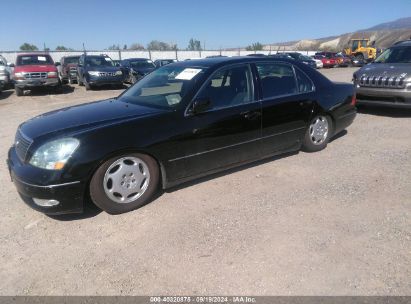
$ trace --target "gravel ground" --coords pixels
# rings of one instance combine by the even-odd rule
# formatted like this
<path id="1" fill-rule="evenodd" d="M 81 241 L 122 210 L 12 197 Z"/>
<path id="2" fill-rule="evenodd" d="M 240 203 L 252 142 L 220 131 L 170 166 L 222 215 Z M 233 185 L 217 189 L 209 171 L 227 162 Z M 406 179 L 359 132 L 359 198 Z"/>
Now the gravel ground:
<path id="1" fill-rule="evenodd" d="M 83 215 L 52 218 L 31 210 L 19 198 L 6 170 L 5 159 L 19 123 L 37 114 L 62 107 L 118 95 L 120 90 L 104 90 L 89 92 L 77 86 L 73 90 L 66 89 L 66 94 L 17 97 L 8 90 L 0 96 L 0 188 L 2 213 L 0 217 L 0 295 L 190 295 L 194 294 L 303 295 L 411 295 L 410 224 L 411 190 L 411 112 L 390 110 L 362 109 L 355 122 L 347 131 L 330 143 L 326 150 L 315 154 L 301 153 L 256 163 L 190 183 L 162 194 L 157 200 L 139 210 L 118 216 L 112 216 L 92 208 Z M 354 68 L 322 70 L 333 81 L 350 81 Z"/>

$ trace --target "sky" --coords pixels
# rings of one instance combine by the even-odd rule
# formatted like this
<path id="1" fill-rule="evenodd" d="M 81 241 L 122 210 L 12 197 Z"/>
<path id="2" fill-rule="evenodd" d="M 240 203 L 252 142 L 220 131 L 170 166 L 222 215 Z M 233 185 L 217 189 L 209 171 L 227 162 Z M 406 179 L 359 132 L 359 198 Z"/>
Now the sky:
<path id="1" fill-rule="evenodd" d="M 83 41 L 88 50 L 98 50 L 108 48 L 111 44 L 128 45 L 139 42 L 145 46 L 152 40 L 159 40 L 170 43 L 176 43 L 180 49 L 186 48 L 190 38 L 197 38 L 209 49 L 244 47 L 254 42 L 271 43 L 332 36 L 370 27 L 380 23 L 392 21 L 399 18 L 411 16 L 411 0 L 383 0 L 363 1 L 341 0 L 315 1 L 293 0 L 205 0 L 201 1 L 191 0 L 137 0 L 133 1 L 89 0 L 15 0 L 2 3 L 2 18 L 0 18 L 0 50 L 16 50 L 25 42 L 35 44 L 41 49 L 44 45 L 53 50 L 58 44 L 75 49 L 82 49 Z"/>

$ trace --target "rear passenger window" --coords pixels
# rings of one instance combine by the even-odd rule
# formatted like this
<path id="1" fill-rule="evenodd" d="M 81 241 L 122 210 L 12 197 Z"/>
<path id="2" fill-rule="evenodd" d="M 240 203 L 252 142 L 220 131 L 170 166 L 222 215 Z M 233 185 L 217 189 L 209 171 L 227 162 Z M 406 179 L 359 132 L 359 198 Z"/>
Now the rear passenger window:
<path id="1" fill-rule="evenodd" d="M 263 96 L 264 100 L 266 98 L 298 93 L 297 86 L 293 71 L 292 66 L 286 64 L 276 63 L 258 63 L 256 65 L 259 75 L 261 82 Z"/>
<path id="2" fill-rule="evenodd" d="M 312 92 L 314 89 L 314 87 L 313 83 L 300 69 L 296 68 L 295 67 L 295 71 L 297 80 L 298 88 L 300 93 Z"/>

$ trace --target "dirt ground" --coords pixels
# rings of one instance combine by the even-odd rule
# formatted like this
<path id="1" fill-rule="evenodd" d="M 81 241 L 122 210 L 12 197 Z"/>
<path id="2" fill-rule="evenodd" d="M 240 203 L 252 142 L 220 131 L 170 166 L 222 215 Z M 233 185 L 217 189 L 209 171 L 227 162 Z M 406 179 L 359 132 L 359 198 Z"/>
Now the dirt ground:
<path id="1" fill-rule="evenodd" d="M 5 161 L 18 124 L 35 115 L 54 109 L 118 95 L 122 90 L 103 90 L 88 92 L 82 87 L 75 87 L 60 95 L 37 94 L 18 98 L 11 90 L 0 94 L 0 187 L 2 212 L 0 216 L 0 295 L 261 295 L 411 295 L 411 135 L 411 111 L 362 108 L 353 125 L 344 133 L 330 143 L 326 150 L 318 153 L 300 153 L 256 163 L 190 183 L 162 194 L 157 200 L 139 210 L 118 216 L 112 216 L 91 208 L 83 215 L 52 218 L 32 210 L 22 202 L 9 178 Z M 354 68 L 321 70 L 334 81 L 350 81 Z"/>

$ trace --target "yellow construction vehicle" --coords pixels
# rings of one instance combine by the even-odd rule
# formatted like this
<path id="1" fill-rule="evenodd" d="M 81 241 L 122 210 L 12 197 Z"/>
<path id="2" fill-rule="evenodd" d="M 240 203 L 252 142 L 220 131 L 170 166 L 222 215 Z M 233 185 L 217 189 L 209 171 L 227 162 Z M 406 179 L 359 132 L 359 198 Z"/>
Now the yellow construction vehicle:
<path id="1" fill-rule="evenodd" d="M 377 50 L 375 46 L 375 41 L 370 42 L 370 39 L 363 38 L 361 39 L 351 39 L 350 42 L 350 47 L 344 49 L 344 53 L 348 56 L 353 57 L 358 60 L 363 61 L 361 60 L 369 61 L 373 60 L 376 58 L 377 54 Z"/>

